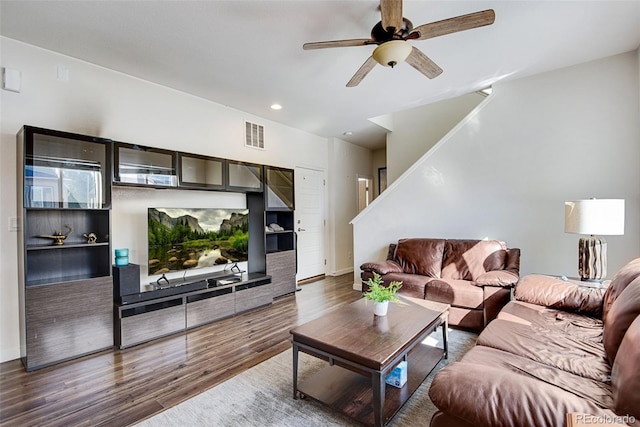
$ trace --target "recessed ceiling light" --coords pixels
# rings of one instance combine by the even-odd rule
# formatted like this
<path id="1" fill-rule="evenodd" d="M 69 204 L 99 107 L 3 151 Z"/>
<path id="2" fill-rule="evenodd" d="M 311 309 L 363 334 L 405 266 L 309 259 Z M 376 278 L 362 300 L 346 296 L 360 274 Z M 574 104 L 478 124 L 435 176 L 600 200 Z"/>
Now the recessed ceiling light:
<path id="1" fill-rule="evenodd" d="M 282 109 L 282 105 L 275 103 L 271 105 L 270 108 L 274 110 L 280 110 Z"/>
<path id="2" fill-rule="evenodd" d="M 343 135 L 348 136 L 352 136 L 353 134 L 353 132 L 351 131 L 347 131 L 343 132 Z"/>

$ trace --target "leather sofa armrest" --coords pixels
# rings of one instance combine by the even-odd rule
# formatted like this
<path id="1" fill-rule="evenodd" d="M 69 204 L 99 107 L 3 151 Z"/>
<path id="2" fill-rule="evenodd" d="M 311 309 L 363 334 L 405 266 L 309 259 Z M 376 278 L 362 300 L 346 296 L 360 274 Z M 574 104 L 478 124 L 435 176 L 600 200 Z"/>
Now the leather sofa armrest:
<path id="1" fill-rule="evenodd" d="M 605 288 L 597 288 L 581 286 L 579 281 L 563 280 L 557 277 L 536 274 L 532 274 L 524 277 L 519 280 L 515 288 L 514 299 L 551 308 L 574 312 L 600 318 L 602 314 L 603 300 Z"/>
<path id="2" fill-rule="evenodd" d="M 520 258 L 521 252 L 519 248 L 508 248 L 507 251 L 507 257 L 506 261 L 505 270 L 510 271 L 519 276 Z"/>
<path id="3" fill-rule="evenodd" d="M 396 262 L 389 260 L 384 261 L 374 262 L 367 262 L 361 265 L 360 268 L 362 271 L 369 272 L 374 272 L 380 275 L 384 275 L 390 273 L 402 273 L 403 271 L 402 267 Z"/>
<path id="4" fill-rule="evenodd" d="M 515 285 L 518 281 L 519 277 L 517 273 L 509 270 L 496 270 L 487 272 L 479 276 L 473 283 L 477 286 L 488 286 L 507 287 L 511 287 Z"/>
<path id="5" fill-rule="evenodd" d="M 600 416 L 616 416 L 611 410 L 601 408 L 594 403 L 553 385 L 506 369 L 466 362 L 455 362 L 437 373 L 429 390 L 429 396 L 437 408 L 446 414 L 451 414 L 474 426 L 564 426 L 566 413 L 575 412 L 589 413 Z"/>

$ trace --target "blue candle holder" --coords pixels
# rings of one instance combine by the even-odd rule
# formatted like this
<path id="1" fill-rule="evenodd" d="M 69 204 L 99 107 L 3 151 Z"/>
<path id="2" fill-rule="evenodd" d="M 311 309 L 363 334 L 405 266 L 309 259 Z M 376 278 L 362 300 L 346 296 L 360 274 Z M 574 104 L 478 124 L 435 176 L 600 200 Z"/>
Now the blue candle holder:
<path id="1" fill-rule="evenodd" d="M 126 266 L 129 264 L 129 252 L 128 248 L 125 248 L 121 249 L 115 249 L 115 265 L 119 267 Z"/>

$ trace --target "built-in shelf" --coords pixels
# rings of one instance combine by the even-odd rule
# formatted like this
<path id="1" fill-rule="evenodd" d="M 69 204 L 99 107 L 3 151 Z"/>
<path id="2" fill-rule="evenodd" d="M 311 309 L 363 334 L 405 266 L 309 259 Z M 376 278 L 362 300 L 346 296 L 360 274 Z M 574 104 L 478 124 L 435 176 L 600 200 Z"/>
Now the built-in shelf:
<path id="1" fill-rule="evenodd" d="M 25 126 L 18 135 L 18 167 L 22 172 L 18 181 L 19 223 L 23 225 L 19 241 L 22 358 L 27 371 L 114 346 L 126 347 L 211 322 L 269 304 L 275 298 L 295 291 L 296 258 L 294 222 L 294 171 L 290 169 L 161 149 L 88 136 Z M 241 279 L 225 281 L 224 277 L 190 278 L 178 286 L 118 297 L 114 306 L 111 255 L 111 185 L 136 187 L 238 192 L 246 194 L 250 220 L 248 272 Z M 282 227 L 267 233 L 264 227 L 275 223 Z M 65 236 L 61 245 L 55 244 L 55 236 Z M 114 332 L 105 337 L 105 330 Z"/>

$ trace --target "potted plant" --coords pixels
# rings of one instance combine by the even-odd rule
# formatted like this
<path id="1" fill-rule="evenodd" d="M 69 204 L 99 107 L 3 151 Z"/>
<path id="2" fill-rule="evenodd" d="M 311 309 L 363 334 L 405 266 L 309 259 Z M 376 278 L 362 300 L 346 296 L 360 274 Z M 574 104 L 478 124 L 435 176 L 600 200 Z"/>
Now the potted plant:
<path id="1" fill-rule="evenodd" d="M 402 286 L 402 282 L 392 281 L 386 288 L 383 284 L 383 281 L 380 275 L 374 272 L 372 277 L 365 282 L 369 289 L 367 292 L 363 292 L 364 299 L 374 301 L 374 314 L 378 316 L 385 316 L 387 313 L 388 303 L 398 300 L 397 292 Z"/>

